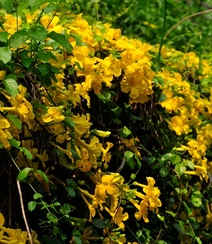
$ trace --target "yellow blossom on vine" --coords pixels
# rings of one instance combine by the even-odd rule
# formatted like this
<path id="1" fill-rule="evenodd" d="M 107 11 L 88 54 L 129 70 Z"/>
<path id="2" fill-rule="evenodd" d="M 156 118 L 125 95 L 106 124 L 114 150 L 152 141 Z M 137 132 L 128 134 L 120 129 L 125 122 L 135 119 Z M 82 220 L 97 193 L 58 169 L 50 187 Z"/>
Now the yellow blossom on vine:
<path id="1" fill-rule="evenodd" d="M 184 134 L 182 133 L 188 134 L 189 130 L 190 130 L 188 117 L 184 115 L 180 115 L 182 116 L 173 116 L 171 119 L 171 121 L 167 121 L 168 123 L 168 127 L 169 125 L 170 130 L 174 130 L 177 135 L 179 135 Z"/>
<path id="2" fill-rule="evenodd" d="M 30 24 L 34 22 L 37 17 L 39 13 L 38 9 L 37 12 L 36 10 L 33 14 L 27 13 L 25 14 L 27 22 L 27 23 L 31 23 Z"/>
<path id="3" fill-rule="evenodd" d="M 10 147 L 10 145 L 8 139 L 12 139 L 13 137 L 9 131 L 7 129 L 11 128 L 10 127 L 10 124 L 7 119 L 3 118 L 0 118 L 0 144 L 1 142 L 5 149 L 11 148 Z"/>
<path id="4" fill-rule="evenodd" d="M 74 138 L 76 145 L 80 145 L 78 146 L 83 147 L 86 149 L 87 149 L 89 156 L 89 161 L 93 163 L 92 164 L 93 168 L 97 168 L 97 160 L 96 160 L 101 154 L 101 149 L 100 145 L 99 140 L 98 138 L 94 136 L 91 140 L 90 144 L 85 143 L 84 141 L 77 137 Z"/>
<path id="5" fill-rule="evenodd" d="M 123 230 L 125 229 L 125 225 L 124 225 L 123 221 L 126 221 L 129 217 L 128 213 L 126 211 L 124 214 L 122 213 L 124 209 L 122 208 L 124 207 L 120 207 L 114 212 L 113 213 L 110 209 L 109 210 L 106 206 L 105 209 L 112 217 L 112 222 L 114 222 L 116 224 Z"/>
<path id="6" fill-rule="evenodd" d="M 195 175 L 199 176 L 202 181 L 203 177 L 206 181 L 207 182 L 209 177 L 207 169 L 208 168 L 207 164 L 207 160 L 205 157 L 204 159 L 198 160 L 198 165 L 194 165 L 194 169 L 196 170 L 192 171 L 186 171 L 183 173 L 191 175 Z"/>
<path id="7" fill-rule="evenodd" d="M 50 30 L 51 30 L 57 25 L 59 21 L 59 17 L 57 16 L 53 16 L 53 17 L 49 15 L 42 15 L 42 17 L 40 19 L 41 24 L 46 28 Z"/>
<path id="8" fill-rule="evenodd" d="M 3 80 L 6 73 L 6 71 L 2 70 L 0 70 L 0 80 Z"/>
<path id="9" fill-rule="evenodd" d="M 76 161 L 76 167 L 80 169 L 83 172 L 89 172 L 92 166 L 92 164 L 89 160 L 89 156 L 88 151 L 84 148 L 82 148 L 80 155 L 81 159 Z"/>
<path id="10" fill-rule="evenodd" d="M 211 203 L 209 207 L 209 203 L 207 201 L 206 203 L 207 212 L 206 219 L 206 223 L 207 221 L 205 228 L 208 228 L 212 223 L 212 213 L 211 208 L 212 210 L 212 205 Z"/>
<path id="11" fill-rule="evenodd" d="M 22 21 L 20 17 L 15 17 L 14 15 L 10 14 L 6 14 L 5 17 L 6 20 L 3 25 L 5 30 L 6 31 L 10 34 L 12 35 L 13 34 L 19 29 L 21 24 L 22 24 Z"/>
<path id="12" fill-rule="evenodd" d="M 63 108 L 62 106 L 58 107 L 52 107 L 48 108 L 47 114 L 43 115 L 42 114 L 42 119 L 44 123 L 48 123 L 52 122 L 54 123 L 58 123 L 64 120 L 65 118 L 62 114 L 61 116 L 61 112 Z"/>
<path id="13" fill-rule="evenodd" d="M 120 186 L 123 184 L 124 180 L 122 176 L 117 173 L 113 173 L 115 174 L 108 175 L 104 175 L 101 180 L 101 183 L 98 183 L 95 188 L 95 195 L 98 196 L 102 197 L 104 199 L 108 197 L 106 196 L 112 195 L 116 195 L 120 193 Z"/>
<path id="14" fill-rule="evenodd" d="M 105 150 L 101 145 L 102 157 L 102 162 L 105 162 L 106 166 L 108 162 L 109 163 L 111 158 L 111 154 L 112 153 L 108 152 L 113 146 L 114 145 L 110 142 L 106 142 L 106 144 L 107 146 Z"/>
<path id="15" fill-rule="evenodd" d="M 85 134 L 89 131 L 90 127 L 93 124 L 90 121 L 90 115 L 88 112 L 86 115 L 82 114 L 83 115 L 78 114 L 71 117 L 71 118 L 75 125 L 75 130 L 76 132 L 80 137 Z"/>

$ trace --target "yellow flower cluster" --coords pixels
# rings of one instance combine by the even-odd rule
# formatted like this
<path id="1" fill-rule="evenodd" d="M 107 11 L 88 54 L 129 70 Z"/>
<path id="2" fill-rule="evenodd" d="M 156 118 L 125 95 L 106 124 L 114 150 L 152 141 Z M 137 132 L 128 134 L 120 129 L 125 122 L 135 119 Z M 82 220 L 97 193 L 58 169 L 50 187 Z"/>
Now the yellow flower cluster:
<path id="1" fill-rule="evenodd" d="M 5 221 L 4 217 L 1 212 L 0 215 L 0 243 L 9 244 L 26 244 L 29 240 L 28 233 L 25 231 L 20 230 L 22 229 L 14 229 L 6 228 L 3 226 Z M 33 230 L 32 233 L 33 244 L 37 244 L 41 243 L 37 240 L 37 235 Z"/>
<path id="2" fill-rule="evenodd" d="M 179 71 L 180 73 L 171 72 L 165 69 L 159 72 L 157 72 L 156 77 L 160 77 L 163 81 L 159 85 L 165 98 L 159 103 L 166 111 L 173 116 L 167 122 L 170 130 L 173 130 L 179 136 L 185 134 L 191 135 L 192 129 L 196 132 L 196 137 L 189 136 L 189 138 L 186 145 L 182 145 L 176 149 L 182 151 L 188 151 L 192 161 L 195 163 L 193 171 L 185 171 L 186 174 L 197 175 L 202 179 L 204 178 L 207 181 L 211 172 L 211 164 L 206 157 L 206 151 L 211 147 L 211 127 L 210 123 L 206 124 L 203 124 L 203 119 L 207 120 L 211 118 L 211 112 L 212 102 L 211 95 L 212 89 L 208 91 L 208 98 L 202 98 L 201 92 L 197 91 L 193 83 L 189 82 L 188 78 L 191 77 L 195 83 L 195 79 L 201 80 L 212 76 L 211 71 L 208 69 L 209 65 L 205 60 L 202 60 L 201 67 L 201 76 L 194 76 L 199 69 L 200 61 L 194 52 L 184 54 L 174 49 L 170 49 L 163 47 L 162 50 L 163 63 L 170 66 L 174 69 Z"/>
<path id="3" fill-rule="evenodd" d="M 131 202 L 138 211 L 135 215 L 137 220 L 143 219 L 148 223 L 148 210 L 157 212 L 162 203 L 159 199 L 160 190 L 154 186 L 155 182 L 151 177 L 147 177 L 148 185 L 136 184 L 143 189 L 144 195 L 136 190 L 130 190 L 128 184 L 124 183 L 124 178 L 118 173 L 102 172 L 108 169 L 108 164 L 111 160 L 111 154 L 110 149 L 115 145 L 107 139 L 112 133 L 106 129 L 102 130 L 94 128 L 91 118 L 92 102 L 90 94 L 101 95 L 106 90 L 111 91 L 115 89 L 119 92 L 128 94 L 130 104 L 147 102 L 153 93 L 153 78 L 155 73 L 151 68 L 151 57 L 150 52 L 153 47 L 140 41 L 122 36 L 120 29 L 114 29 L 108 24 L 97 23 L 91 27 L 81 14 L 69 19 L 58 13 L 52 13 L 44 14 L 41 7 L 33 13 L 25 9 L 20 17 L 10 14 L 5 14 L 0 32 L 7 32 L 11 37 L 20 30 L 30 36 L 31 41 L 23 39 L 21 45 L 10 50 L 22 58 L 25 52 L 26 63 L 22 67 L 16 66 L 12 77 L 8 69 L 0 70 L 0 80 L 3 80 L 4 87 L 0 91 L 1 98 L 0 105 L 0 141 L 2 148 L 9 150 L 13 147 L 20 149 L 15 158 L 16 165 L 20 168 L 31 167 L 36 171 L 41 165 L 47 175 L 52 167 L 47 167 L 47 162 L 51 160 L 51 156 L 58 160 L 58 164 L 76 172 L 88 176 L 94 184 L 94 189 L 86 190 L 82 186 L 76 187 L 90 212 L 89 221 L 98 214 L 102 218 L 101 211 L 111 216 L 111 224 L 117 226 L 121 232 L 126 228 L 124 223 L 129 217 L 122 203 L 122 198 L 127 202 Z M 105 230 L 104 243 L 112 240 L 116 243 L 123 243 L 127 241 L 124 235 L 120 234 L 114 230 Z M 134 153 L 137 157 L 142 158 L 139 150 L 134 146 L 137 139 L 120 138 L 121 144 Z M 89 240 L 91 232 L 86 228 L 81 238 Z M 38 41 L 33 32 L 37 27 L 41 34 Z M 49 195 L 50 188 L 47 182 L 41 184 Z M 5 237 L 9 242 L 12 234 L 7 229 L 3 230 L 9 235 Z M 34 178 L 40 182 L 44 180 L 34 172 Z M 19 232 L 20 236 L 27 238 L 26 232 Z M 37 134 L 39 138 L 45 135 L 45 140 L 41 142 L 37 138 Z M 33 51 L 32 44 L 37 46 L 38 51 Z M 141 203 L 139 204 L 135 197 L 141 198 Z M 37 26 L 32 26 L 34 22 Z"/>

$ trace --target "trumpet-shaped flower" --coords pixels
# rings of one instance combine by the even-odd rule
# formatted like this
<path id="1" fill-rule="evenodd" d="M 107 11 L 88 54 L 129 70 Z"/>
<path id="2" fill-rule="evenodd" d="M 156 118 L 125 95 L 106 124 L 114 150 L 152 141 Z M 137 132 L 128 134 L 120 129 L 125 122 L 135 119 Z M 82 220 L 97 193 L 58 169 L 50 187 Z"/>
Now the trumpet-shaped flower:
<path id="1" fill-rule="evenodd" d="M 76 167 L 80 169 L 83 172 L 89 172 L 92 166 L 92 163 L 87 159 L 89 159 L 89 155 L 87 150 L 84 148 L 82 148 L 80 155 L 81 159 L 76 161 Z"/>
<path id="2" fill-rule="evenodd" d="M 120 192 L 120 187 L 123 183 L 123 177 L 118 174 L 113 174 L 109 175 L 104 175 L 101 180 L 101 183 L 96 185 L 95 191 L 95 195 L 98 196 L 102 197 L 104 199 L 108 197 L 110 195 L 118 195 Z"/>
<path id="3" fill-rule="evenodd" d="M 42 119 L 44 123 L 51 123 L 49 122 L 57 123 L 62 121 L 66 118 L 62 115 L 61 116 L 61 111 L 63 107 L 61 106 L 59 107 L 52 107 L 48 108 L 47 114 L 43 115 L 42 114 Z"/>
<path id="4" fill-rule="evenodd" d="M 114 212 L 113 213 L 110 209 L 109 210 L 106 206 L 105 209 L 112 217 L 112 222 L 114 222 L 116 224 L 123 230 L 125 229 L 125 225 L 124 225 L 123 221 L 126 221 L 129 217 L 128 213 L 126 211 L 124 214 L 122 213 L 124 209 L 122 208 L 124 207 L 120 207 Z"/>
<path id="5" fill-rule="evenodd" d="M 21 24 L 22 24 L 22 21 L 20 17 L 16 17 L 11 14 L 6 14 L 5 17 L 6 20 L 3 25 L 5 30 L 6 31 L 10 34 L 12 35 L 13 34 L 19 29 Z"/>
<path id="6" fill-rule="evenodd" d="M 82 114 L 83 115 L 78 114 L 74 116 L 71 117 L 71 118 L 75 125 L 75 130 L 78 136 L 79 135 L 80 137 L 85 134 L 89 131 L 90 127 L 93 124 L 90 121 L 90 115 L 88 112 L 86 115 Z"/>

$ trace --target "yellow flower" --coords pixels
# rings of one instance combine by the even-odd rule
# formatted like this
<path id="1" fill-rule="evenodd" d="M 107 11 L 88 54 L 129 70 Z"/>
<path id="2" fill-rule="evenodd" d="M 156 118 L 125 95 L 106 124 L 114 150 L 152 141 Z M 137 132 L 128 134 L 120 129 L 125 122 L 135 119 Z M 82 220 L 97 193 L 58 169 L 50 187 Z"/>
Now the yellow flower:
<path id="1" fill-rule="evenodd" d="M 3 25 L 5 30 L 6 31 L 10 34 L 12 35 L 13 34 L 17 31 L 18 31 L 19 28 L 22 23 L 22 21 L 20 17 L 18 17 L 18 18 L 14 16 L 11 14 L 6 14 L 5 17 L 6 20 Z"/>
<path id="2" fill-rule="evenodd" d="M 207 211 L 206 220 L 207 224 L 206 224 L 205 228 L 207 228 L 211 225 L 212 221 L 212 215 L 211 208 L 212 210 L 212 205 L 209 206 L 208 202 L 206 202 Z"/>
<path id="3" fill-rule="evenodd" d="M 203 159 L 198 161 L 198 163 L 201 165 L 194 165 L 195 170 L 193 171 L 186 171 L 183 173 L 191 175 L 195 175 L 199 176 L 202 181 L 203 177 L 206 181 L 207 183 L 209 176 L 207 170 L 208 166 L 207 165 L 207 159 L 205 158 Z"/>
<path id="4" fill-rule="evenodd" d="M 179 109 L 184 103 L 184 99 L 181 97 L 176 96 L 174 97 L 172 99 L 172 97 L 165 100 L 161 102 L 160 103 L 161 106 L 169 113 L 173 112 L 171 111 L 177 112 Z M 170 94 L 168 95 L 167 91 L 165 94 L 166 95 L 170 96 Z"/>
<path id="5" fill-rule="evenodd" d="M 54 17 L 47 15 L 43 15 L 40 19 L 41 24 L 46 28 L 50 30 L 51 30 L 57 25 L 59 21 L 59 17 L 57 16 L 52 16 Z"/>
<path id="6" fill-rule="evenodd" d="M 89 155 L 89 161 L 92 162 L 93 168 L 97 168 L 97 163 L 96 158 L 100 156 L 101 154 L 101 149 L 100 145 L 99 140 L 98 138 L 94 136 L 91 140 L 90 144 L 88 144 L 81 140 L 80 138 L 76 137 L 74 139 L 76 144 L 79 145 L 81 146 L 79 147 L 83 147 L 88 151 Z"/>
<path id="7" fill-rule="evenodd" d="M 92 166 L 92 163 L 87 159 L 89 159 L 89 155 L 87 150 L 84 148 L 82 148 L 80 156 L 81 156 L 81 160 L 77 160 L 76 163 L 76 167 L 80 169 L 83 172 L 89 172 Z"/>
<path id="8" fill-rule="evenodd" d="M 37 12 L 36 10 L 33 14 L 27 13 L 25 14 L 27 22 L 27 23 L 31 23 L 30 24 L 34 22 L 37 17 L 39 13 L 38 9 Z"/>
<path id="9" fill-rule="evenodd" d="M 110 136 L 111 132 L 109 131 L 103 131 L 95 129 L 96 130 L 91 131 L 96 135 L 102 137 L 106 137 Z"/>
<path id="10" fill-rule="evenodd" d="M 6 148 L 10 148 L 10 145 L 8 139 L 12 139 L 13 138 L 9 131 L 6 129 L 10 128 L 10 123 L 6 120 L 8 119 L 2 118 L 0 118 L 0 143 L 2 143 L 5 149 Z"/>
<path id="11" fill-rule="evenodd" d="M 0 72 L 0 80 L 3 80 L 6 73 L 6 71 L 2 70 Z"/>
<path id="12" fill-rule="evenodd" d="M 120 207 L 114 212 L 113 212 L 106 207 L 105 206 L 105 210 L 113 217 L 112 220 L 115 224 L 116 224 L 123 230 L 125 229 L 125 225 L 124 225 L 123 221 L 126 221 L 129 217 L 128 213 L 127 212 L 123 214 L 122 213 L 124 209 L 122 208 L 124 207 Z"/>
<path id="13" fill-rule="evenodd" d="M 167 121 L 168 123 L 168 127 L 169 125 L 170 130 L 174 130 L 175 131 L 177 135 L 181 135 L 183 133 L 188 134 L 189 130 L 190 130 L 188 117 L 184 115 L 180 115 L 182 116 L 175 116 L 171 118 L 171 121 Z"/>
<path id="14" fill-rule="evenodd" d="M 148 205 L 147 201 L 143 200 L 140 202 L 140 207 L 139 212 L 137 212 L 135 213 L 135 217 L 138 221 L 142 218 L 143 218 L 145 223 L 148 223 L 149 222 L 148 215 Z"/>
<path id="15" fill-rule="evenodd" d="M 0 228 L 1 230 L 3 226 L 5 221 L 4 217 L 2 213 L 0 213 Z"/>
<path id="16" fill-rule="evenodd" d="M 78 114 L 71 117 L 71 120 L 74 122 L 75 126 L 75 131 L 80 137 L 85 134 L 89 131 L 90 127 L 93 124 L 90 121 L 90 115 L 88 112 L 86 115 L 82 114 L 83 115 Z"/>
<path id="17" fill-rule="evenodd" d="M 47 123 L 54 122 L 52 123 L 57 123 L 62 121 L 66 118 L 62 115 L 61 114 L 61 110 L 64 108 L 61 106 L 59 107 L 50 107 L 48 110 L 47 114 L 43 115 L 42 114 L 42 118 L 43 122 Z"/>
<path id="18" fill-rule="evenodd" d="M 102 162 L 105 162 L 107 165 L 108 161 L 109 163 L 111 158 L 111 153 L 107 152 L 110 150 L 111 147 L 112 149 L 113 145 L 111 142 L 106 142 L 107 147 L 106 148 L 105 150 L 102 146 L 101 144 L 102 158 Z"/>
<path id="19" fill-rule="evenodd" d="M 109 175 L 104 175 L 101 180 L 101 184 L 97 184 L 95 190 L 95 195 L 98 196 L 102 197 L 103 199 L 107 198 L 108 195 L 118 195 L 120 191 L 120 187 L 123 183 L 123 177 L 116 173 Z"/>

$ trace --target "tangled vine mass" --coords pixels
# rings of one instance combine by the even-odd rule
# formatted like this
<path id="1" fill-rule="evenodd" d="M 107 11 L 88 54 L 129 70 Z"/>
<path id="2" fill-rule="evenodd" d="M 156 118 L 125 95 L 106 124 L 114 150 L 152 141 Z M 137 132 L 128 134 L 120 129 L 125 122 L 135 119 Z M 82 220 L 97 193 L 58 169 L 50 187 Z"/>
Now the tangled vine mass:
<path id="1" fill-rule="evenodd" d="M 65 1 L 22 1 L 17 6 L 7 5 L 0 12 L 0 82 L 0 149 L 1 159 L 0 236 L 0 243 L 66 243 L 86 244 L 91 243 L 170 243 L 177 237 L 180 243 L 205 243 L 210 240 L 212 217 L 211 199 L 212 157 L 211 145 L 212 141 L 212 90 L 211 85 L 212 71 L 210 63 L 193 52 L 184 53 L 169 46 L 162 46 L 158 63 L 159 45 L 151 45 L 136 39 L 130 39 L 121 34 L 121 30 L 112 28 L 110 24 L 97 22 L 91 26 L 80 14 L 74 15 Z M 16 186 L 16 179 L 21 182 L 24 206 L 30 231 L 22 231 L 25 227 Z M 21 228 L 17 228 L 14 223 L 20 223 Z"/>

